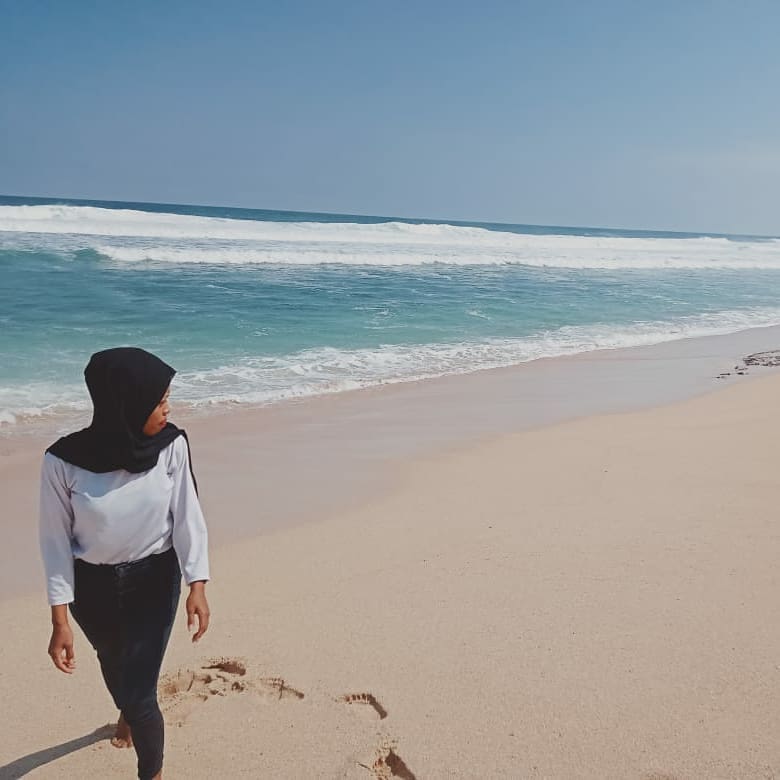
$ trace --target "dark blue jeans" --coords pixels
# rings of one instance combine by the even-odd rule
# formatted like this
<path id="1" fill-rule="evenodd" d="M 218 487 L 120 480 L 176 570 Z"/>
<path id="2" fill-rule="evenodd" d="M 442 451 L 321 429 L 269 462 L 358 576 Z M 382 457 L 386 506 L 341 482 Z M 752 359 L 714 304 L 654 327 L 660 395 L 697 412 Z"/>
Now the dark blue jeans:
<path id="1" fill-rule="evenodd" d="M 138 778 L 149 780 L 162 770 L 164 739 L 164 724 L 157 700 L 157 686 L 161 665 L 178 605 L 181 585 L 181 574 L 175 552 L 171 550 L 129 563 L 114 565 L 93 565 L 77 559 L 75 563 L 75 598 L 71 606 L 72 615 L 96 651 L 107 688 L 130 728 L 138 760 Z"/>

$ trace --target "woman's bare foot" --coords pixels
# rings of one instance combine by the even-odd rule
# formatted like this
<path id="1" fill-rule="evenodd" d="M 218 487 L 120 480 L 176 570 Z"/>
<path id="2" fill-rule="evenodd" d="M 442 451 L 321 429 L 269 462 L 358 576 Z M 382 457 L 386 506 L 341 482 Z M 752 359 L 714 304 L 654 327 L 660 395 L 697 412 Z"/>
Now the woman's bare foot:
<path id="1" fill-rule="evenodd" d="M 131 731 L 122 714 L 121 713 L 117 724 L 115 736 L 110 741 L 113 746 L 119 748 L 131 748 L 133 745 Z"/>

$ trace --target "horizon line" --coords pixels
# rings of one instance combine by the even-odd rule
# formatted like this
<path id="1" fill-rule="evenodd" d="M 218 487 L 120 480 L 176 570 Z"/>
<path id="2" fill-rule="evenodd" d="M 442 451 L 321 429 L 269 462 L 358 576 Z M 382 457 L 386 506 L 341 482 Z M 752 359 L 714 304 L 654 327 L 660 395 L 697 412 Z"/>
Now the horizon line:
<path id="1" fill-rule="evenodd" d="M 165 201 L 123 200 L 96 198 L 79 198 L 67 196 L 0 194 L 0 199 L 36 200 L 45 201 L 67 201 L 72 203 L 93 204 L 152 206 L 205 209 L 226 209 L 251 212 L 288 213 L 330 217 L 357 217 L 365 219 L 374 219 L 391 222 L 398 221 L 427 224 L 444 224 L 469 227 L 478 226 L 494 226 L 540 228 L 552 230 L 557 229 L 564 229 L 568 231 L 590 231 L 625 232 L 658 236 L 652 234 L 666 234 L 674 236 L 695 237 L 715 237 L 745 239 L 780 239 L 779 235 L 744 233 L 727 233 L 723 232 L 599 226 L 550 224 L 480 220 L 399 216 L 392 216 L 334 211 L 305 211 L 297 209 L 265 208 L 219 204 L 178 203 Z"/>

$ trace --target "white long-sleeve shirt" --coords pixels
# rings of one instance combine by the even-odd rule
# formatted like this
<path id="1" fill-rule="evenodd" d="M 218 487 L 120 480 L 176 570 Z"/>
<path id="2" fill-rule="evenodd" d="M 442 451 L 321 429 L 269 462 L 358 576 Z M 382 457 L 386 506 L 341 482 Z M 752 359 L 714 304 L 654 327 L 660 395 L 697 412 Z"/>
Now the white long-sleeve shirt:
<path id="1" fill-rule="evenodd" d="M 156 466 L 146 472 L 136 473 L 120 470 L 104 473 L 95 473 L 69 463 L 49 453 L 43 458 L 40 500 L 40 544 L 47 580 L 48 599 L 51 605 L 66 604 L 74 601 L 74 557 L 95 564 L 115 564 L 133 561 L 174 548 L 186 583 L 209 579 L 207 530 L 190 471 L 187 443 L 182 435 L 160 452 Z"/>

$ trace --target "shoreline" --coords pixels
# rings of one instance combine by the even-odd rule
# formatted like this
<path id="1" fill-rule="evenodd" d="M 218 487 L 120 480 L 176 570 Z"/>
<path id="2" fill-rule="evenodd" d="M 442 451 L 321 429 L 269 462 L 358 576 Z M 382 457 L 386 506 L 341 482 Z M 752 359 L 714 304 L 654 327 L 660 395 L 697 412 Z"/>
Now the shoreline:
<path id="1" fill-rule="evenodd" d="M 392 393 L 395 389 L 412 388 L 468 380 L 472 377 L 497 377 L 539 366 L 558 363 L 575 365 L 582 362 L 609 360 L 679 359 L 683 357 L 701 359 L 705 357 L 699 345 L 713 344 L 713 354 L 727 360 L 738 359 L 740 351 L 744 351 L 757 343 L 763 344 L 762 349 L 770 349 L 780 341 L 780 325 L 763 325 L 723 334 L 687 336 L 654 344 L 622 347 L 606 347 L 567 354 L 539 357 L 509 365 L 475 368 L 469 371 L 411 378 L 390 379 L 363 386 L 288 397 L 266 402 L 223 401 L 214 403 L 182 402 L 179 408 L 179 420 L 207 420 L 237 414 L 254 414 L 312 403 L 328 403 L 330 399 L 348 399 L 374 393 Z M 10 424 L 0 418 L 0 456 L 28 442 L 44 441 L 83 427 L 89 424 L 89 412 L 86 408 L 80 411 L 34 414 Z M 777 339 L 765 339 L 765 334 L 777 333 Z M 82 387 L 83 401 L 87 404 L 86 392 Z M 696 392 L 690 388 L 686 393 Z"/>
<path id="2" fill-rule="evenodd" d="M 459 375 L 360 389 L 255 408 L 235 408 L 214 413 L 174 416 L 187 429 L 193 443 L 193 462 L 203 488 L 202 500 L 210 526 L 212 545 L 219 546 L 235 539 L 248 539 L 344 512 L 389 491 L 408 460 L 432 458 L 509 434 L 544 428 L 577 419 L 661 407 L 773 372 L 773 368 L 751 367 L 743 377 L 733 370 L 746 355 L 780 346 L 780 326 L 648 346 L 584 353 Z M 0 486 L 10 505 L 17 507 L 23 519 L 6 528 L 7 544 L 0 553 L 0 600 L 37 591 L 40 585 L 37 539 L 27 531 L 37 523 L 37 485 L 40 457 L 51 438 L 23 435 L 0 438 Z M 252 512 L 225 518 L 222 508 L 250 484 L 262 498 Z M 717 376 L 726 370 L 732 375 L 721 379 Z"/>

